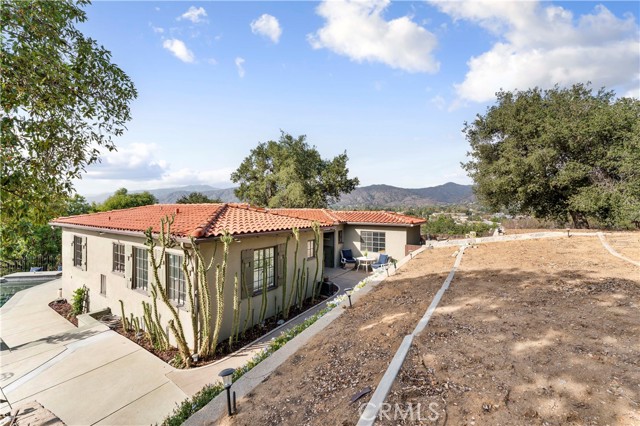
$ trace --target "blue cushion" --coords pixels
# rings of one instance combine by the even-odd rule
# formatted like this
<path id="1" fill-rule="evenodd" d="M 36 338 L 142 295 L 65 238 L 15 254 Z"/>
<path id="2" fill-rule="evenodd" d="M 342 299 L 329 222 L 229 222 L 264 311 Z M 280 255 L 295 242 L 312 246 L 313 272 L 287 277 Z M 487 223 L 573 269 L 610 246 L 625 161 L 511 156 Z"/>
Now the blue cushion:
<path id="1" fill-rule="evenodd" d="M 353 257 L 351 249 L 344 249 L 346 250 L 341 250 L 342 254 L 342 257 L 346 259 L 353 259 Z"/>
<path id="2" fill-rule="evenodd" d="M 43 271 L 43 267 L 31 267 L 29 272 L 38 272 Z"/>

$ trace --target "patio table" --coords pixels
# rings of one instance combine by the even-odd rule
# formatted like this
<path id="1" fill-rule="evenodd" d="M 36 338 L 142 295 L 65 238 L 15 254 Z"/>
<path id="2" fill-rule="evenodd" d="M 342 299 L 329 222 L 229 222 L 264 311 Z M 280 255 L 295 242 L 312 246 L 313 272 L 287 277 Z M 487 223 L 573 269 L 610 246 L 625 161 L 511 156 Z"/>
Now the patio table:
<path id="1" fill-rule="evenodd" d="M 357 270 L 359 270 L 361 265 L 364 265 L 365 269 L 365 272 L 369 272 L 368 271 L 369 266 L 377 259 L 374 257 L 361 256 L 356 258 L 357 262 L 358 260 L 358 265 Z"/>

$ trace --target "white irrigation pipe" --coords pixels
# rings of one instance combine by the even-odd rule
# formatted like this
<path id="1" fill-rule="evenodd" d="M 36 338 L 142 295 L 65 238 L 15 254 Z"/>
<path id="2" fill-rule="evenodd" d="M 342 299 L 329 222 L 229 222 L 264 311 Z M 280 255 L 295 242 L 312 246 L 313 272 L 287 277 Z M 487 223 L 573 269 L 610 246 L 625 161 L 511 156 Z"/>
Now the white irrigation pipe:
<path id="1" fill-rule="evenodd" d="M 370 426 L 374 424 L 379 411 L 382 406 L 405 359 L 411 346 L 414 337 L 422 331 L 427 325 L 432 315 L 446 290 L 449 286 L 461 261 L 466 246 L 462 246 L 459 250 L 453 267 L 440 289 L 436 294 L 430 305 L 412 333 L 404 337 L 403 341 L 398 349 L 370 400 L 367 404 L 359 419 L 357 426 Z"/>
<path id="2" fill-rule="evenodd" d="M 614 256 L 640 267 L 640 262 L 630 259 L 620 254 L 614 249 L 609 244 L 606 240 L 604 235 L 602 232 L 598 232 L 597 234 L 603 246 Z"/>

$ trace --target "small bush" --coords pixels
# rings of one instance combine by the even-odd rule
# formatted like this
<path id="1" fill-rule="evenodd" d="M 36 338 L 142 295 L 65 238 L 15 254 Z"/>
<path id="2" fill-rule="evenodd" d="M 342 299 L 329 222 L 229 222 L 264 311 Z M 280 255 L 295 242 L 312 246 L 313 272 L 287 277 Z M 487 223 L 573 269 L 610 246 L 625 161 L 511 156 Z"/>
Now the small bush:
<path id="1" fill-rule="evenodd" d="M 72 313 L 76 316 L 82 314 L 83 308 L 83 303 L 87 290 L 84 286 L 77 289 L 73 292 L 72 303 Z"/>

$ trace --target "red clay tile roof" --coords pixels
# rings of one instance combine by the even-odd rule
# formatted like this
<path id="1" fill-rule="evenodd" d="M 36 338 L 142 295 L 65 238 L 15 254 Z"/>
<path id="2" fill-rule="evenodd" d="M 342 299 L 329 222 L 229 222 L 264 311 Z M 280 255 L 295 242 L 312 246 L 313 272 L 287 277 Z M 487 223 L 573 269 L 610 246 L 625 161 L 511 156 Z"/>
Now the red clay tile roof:
<path id="1" fill-rule="evenodd" d="M 291 208 L 278 208 L 276 209 L 269 209 L 268 211 L 275 214 L 316 221 L 322 224 L 332 225 L 337 224 L 341 221 L 335 216 L 331 210 L 325 209 L 297 208 L 299 209 Z"/>
<path id="2" fill-rule="evenodd" d="M 333 213 L 341 222 L 350 223 L 385 224 L 410 225 L 414 225 L 426 223 L 426 219 L 401 214 L 393 212 L 381 211 L 333 211 Z"/>
<path id="3" fill-rule="evenodd" d="M 171 230 L 173 234 L 180 237 L 185 236 L 192 236 L 197 238 L 221 236 L 226 229 L 233 235 L 241 235 L 273 231 L 287 230 L 295 227 L 302 228 L 311 228 L 312 222 L 304 219 L 270 213 L 262 209 L 251 207 L 245 204 L 161 204 L 104 212 L 57 218 L 49 223 L 59 226 L 73 225 L 99 229 L 104 229 L 139 232 L 143 232 L 150 227 L 157 233 L 160 229 L 160 219 L 175 214 L 175 218 Z"/>
<path id="4" fill-rule="evenodd" d="M 269 209 L 268 211 L 272 213 L 321 222 L 319 223 L 323 224 L 356 223 L 379 224 L 408 225 L 414 225 L 426 223 L 426 219 L 391 212 L 381 211 L 342 211 L 323 209 Z"/>

